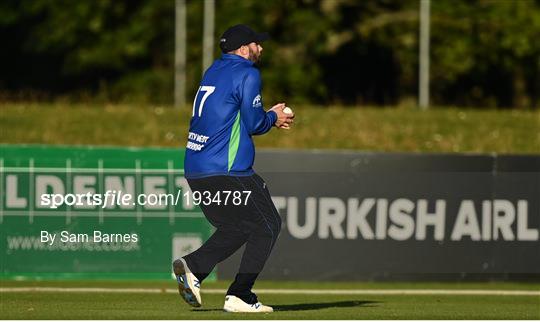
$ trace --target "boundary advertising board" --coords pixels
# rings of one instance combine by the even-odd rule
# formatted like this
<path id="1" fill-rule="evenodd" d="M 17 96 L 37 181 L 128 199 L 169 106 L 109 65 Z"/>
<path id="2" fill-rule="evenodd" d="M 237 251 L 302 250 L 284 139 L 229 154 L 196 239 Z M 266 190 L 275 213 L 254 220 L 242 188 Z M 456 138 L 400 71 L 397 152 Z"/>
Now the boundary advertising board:
<path id="1" fill-rule="evenodd" d="M 261 278 L 265 279 L 316 280 L 470 280 L 502 279 L 525 280 L 540 278 L 540 155 L 524 156 L 443 154 L 366 153 L 342 151 L 298 151 L 266 150 L 257 154 L 256 169 L 267 183 L 275 204 L 283 219 L 283 229 Z M 228 278 L 232 277 L 241 252 L 239 252 L 219 267 L 220 276 Z"/>
<path id="2" fill-rule="evenodd" d="M 158 148 L 149 149 L 125 148 L 25 145 L 1 145 L 0 170 L 0 232 L 1 276 L 8 278 L 170 278 L 172 260 L 199 247 L 212 234 L 212 228 L 201 213 L 199 208 L 187 203 L 182 193 L 189 189 L 183 174 L 183 150 Z M 53 206 L 44 202 L 39 196 L 50 195 L 80 195 L 86 193 L 106 195 L 107 191 L 121 192 L 136 196 L 170 195 L 173 201 L 159 203 L 148 200 L 124 204 L 109 203 L 104 207 L 93 205 L 76 203 Z"/>

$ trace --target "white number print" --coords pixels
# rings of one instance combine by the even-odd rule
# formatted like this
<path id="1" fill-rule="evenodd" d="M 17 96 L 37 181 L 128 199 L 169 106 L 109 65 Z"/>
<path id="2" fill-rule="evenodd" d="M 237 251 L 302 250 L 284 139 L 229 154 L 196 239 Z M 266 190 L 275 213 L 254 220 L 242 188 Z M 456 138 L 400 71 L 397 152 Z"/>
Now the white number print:
<path id="1" fill-rule="evenodd" d="M 205 92 L 201 100 L 198 110 L 198 114 L 199 118 L 201 116 L 204 105 L 205 102 L 209 95 L 211 95 L 215 90 L 215 86 L 200 86 L 196 94 L 193 104 L 192 116 L 195 116 L 195 106 L 197 99 L 198 96 L 201 91 Z"/>

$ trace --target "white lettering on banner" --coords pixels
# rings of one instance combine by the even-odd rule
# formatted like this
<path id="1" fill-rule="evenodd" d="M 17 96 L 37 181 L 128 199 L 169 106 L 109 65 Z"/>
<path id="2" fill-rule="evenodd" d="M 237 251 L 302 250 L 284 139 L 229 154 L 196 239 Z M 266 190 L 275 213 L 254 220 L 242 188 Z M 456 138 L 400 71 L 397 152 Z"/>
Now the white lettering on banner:
<path id="1" fill-rule="evenodd" d="M 527 201 L 523 200 L 519 200 L 517 203 L 517 211 L 518 215 L 517 226 L 517 230 L 518 240 L 529 241 L 535 241 L 539 239 L 539 229 L 528 228 L 528 205 Z"/>
<path id="2" fill-rule="evenodd" d="M 508 200 L 501 199 L 480 201 L 462 200 L 458 205 L 456 214 L 449 214 L 446 200 L 440 199 L 430 201 L 426 199 L 413 200 L 401 198 L 395 200 L 368 198 L 363 199 L 351 198 L 345 200 L 335 197 L 306 197 L 302 203 L 298 197 L 273 196 L 272 198 L 279 212 L 286 214 L 286 226 L 291 236 L 298 239 L 311 238 L 315 236 L 321 239 L 343 239 L 384 240 L 388 239 L 400 241 L 407 240 L 427 240 L 442 241 L 446 239 L 457 241 L 468 239 L 475 241 L 505 240 L 534 241 L 539 240 L 539 228 L 529 225 L 528 201 L 519 199 L 515 204 Z M 452 218 L 454 222 L 448 222 L 448 218 Z"/>
<path id="3" fill-rule="evenodd" d="M 73 181 L 74 182 L 73 187 L 73 193 L 77 195 L 82 194 L 90 193 L 91 195 L 96 193 L 95 185 L 96 185 L 96 176 L 76 176 Z M 74 206 L 74 208 L 83 209 L 91 209 L 96 207 L 88 199 L 79 200 Z"/>
<path id="4" fill-rule="evenodd" d="M 463 200 L 460 206 L 453 230 L 452 229 L 451 240 L 456 241 L 461 240 L 464 236 L 468 236 L 474 241 L 480 241 L 480 230 L 474 206 L 474 202 L 471 200 Z"/>
<path id="5" fill-rule="evenodd" d="M 328 238 L 331 231 L 334 239 L 343 239 L 345 236 L 342 226 L 346 216 L 345 204 L 341 199 L 332 197 L 323 197 L 319 199 L 319 227 L 318 234 L 319 238 L 324 239 Z"/>
<path id="6" fill-rule="evenodd" d="M 287 209 L 287 219 L 286 223 L 290 233 L 297 239 L 304 239 L 310 237 L 315 230 L 317 221 L 316 216 L 317 215 L 316 208 L 316 198 L 309 198 L 306 201 L 306 207 L 304 225 L 301 225 L 298 215 L 298 198 L 294 197 L 285 198 L 283 197 L 275 197 L 273 200 L 278 210 L 285 208 L 287 204 L 290 205 Z"/>
<path id="7" fill-rule="evenodd" d="M 159 165 L 167 164 L 167 168 L 161 167 L 149 167 L 152 163 L 135 162 L 134 168 L 112 167 L 102 168 L 102 161 L 99 168 L 77 168 L 70 165 L 66 168 L 54 167 L 35 167 L 30 174 L 28 169 L 21 167 L 4 168 L 0 170 L 7 171 L 0 179 L 0 194 L 4 197 L 0 206 L 0 227 L 7 218 L 26 217 L 31 219 L 46 220 L 52 217 L 56 219 L 64 219 L 68 227 L 73 227 L 73 219 L 79 223 L 79 217 L 101 223 L 109 218 L 137 218 L 137 225 L 141 225 L 144 218 L 168 218 L 170 223 L 174 223 L 175 218 L 203 218 L 202 212 L 194 206 L 187 207 L 182 201 L 180 190 L 177 183 L 186 181 L 183 175 L 183 169 L 174 168 L 173 159 Z M 7 243 L 13 243 L 14 247 L 35 247 L 40 250 L 49 243 L 59 243 L 61 237 L 58 231 L 58 238 L 53 239 L 35 234 L 31 236 L 11 236 Z M 54 248 L 73 248 L 75 244 L 70 242 L 69 245 L 54 246 Z M 106 248 L 99 245 L 91 249 Z M 145 189 L 151 192 L 145 193 Z"/>
<path id="8" fill-rule="evenodd" d="M 417 212 L 416 235 L 416 240 L 426 240 L 426 234 L 427 226 L 430 225 L 434 226 L 434 239 L 439 241 L 444 239 L 445 219 L 446 200 L 437 200 L 435 204 L 435 213 L 428 213 L 428 200 L 424 199 L 420 199 L 417 203 Z"/>
<path id="9" fill-rule="evenodd" d="M 35 195 L 40 197 L 35 199 L 36 204 L 36 208 L 49 208 L 50 201 L 42 198 L 47 194 L 56 194 L 61 195 L 65 194 L 65 189 L 64 184 L 60 178 L 56 176 L 52 175 L 37 175 L 35 179 Z"/>
<path id="10" fill-rule="evenodd" d="M 402 198 L 396 200 L 390 204 L 389 212 L 389 216 L 392 222 L 388 230 L 388 234 L 392 239 L 399 240 L 405 240 L 410 238 L 414 232 L 414 220 L 410 215 L 414 208 L 414 203 L 407 199 Z"/>
<path id="11" fill-rule="evenodd" d="M 492 214 L 491 201 L 485 200 L 482 204 L 482 240 L 487 241 L 491 240 L 491 232 Z"/>
<path id="12" fill-rule="evenodd" d="M 364 201 L 359 205 L 359 200 L 355 198 L 350 198 L 348 202 L 347 231 L 347 239 L 356 239 L 358 230 L 364 239 L 369 240 L 374 239 L 374 235 L 371 228 L 366 220 L 368 214 L 375 204 L 375 199 L 371 198 L 364 199 Z"/>
<path id="13" fill-rule="evenodd" d="M 23 197 L 19 197 L 18 194 L 19 187 L 18 182 L 18 177 L 15 175 L 6 175 L 6 206 L 10 208 L 25 208 L 27 205 L 27 199 Z"/>
<path id="14" fill-rule="evenodd" d="M 493 205 L 493 240 L 499 240 L 499 232 L 500 232 L 504 240 L 514 240 L 514 237 L 511 226 L 514 221 L 515 217 L 515 210 L 511 202 L 507 200 L 494 200 Z"/>
<path id="15" fill-rule="evenodd" d="M 273 196 L 276 206 L 284 216 L 284 226 L 293 238 L 302 239 L 309 238 L 363 240 L 410 240 L 457 241 L 468 240 L 478 242 L 509 241 L 537 242 L 540 237 L 540 219 L 537 206 L 524 199 L 462 200 L 450 199 L 404 198 L 394 199 L 369 197 L 363 198 L 315 197 Z M 56 214 L 61 211 L 78 211 L 77 203 L 100 204 L 100 198 L 104 196 L 105 213 L 115 208 L 135 209 L 135 204 L 141 205 L 143 209 L 167 209 L 172 212 L 175 208 L 170 207 L 176 190 L 184 192 L 190 191 L 184 176 L 154 170 L 141 174 L 118 174 L 116 169 L 110 173 L 93 173 L 89 171 L 82 174 L 73 173 L 68 175 L 62 171 L 47 174 L 45 170 L 35 171 L 33 177 L 26 174 L 7 173 L 2 177 L 3 197 L 3 216 L 27 214 L 29 210 L 47 215 L 52 208 Z M 127 195 L 153 195 L 154 199 L 134 200 L 130 202 L 120 202 Z M 193 209 L 193 204 L 187 203 L 177 195 L 175 201 L 184 210 Z M 64 196 L 66 200 L 55 200 Z M 132 214 L 127 210 L 126 215 Z"/>
<path id="16" fill-rule="evenodd" d="M 376 236 L 378 240 L 382 240 L 386 239 L 387 216 L 388 202 L 386 199 L 378 199 L 377 201 L 377 205 L 376 228 Z"/>

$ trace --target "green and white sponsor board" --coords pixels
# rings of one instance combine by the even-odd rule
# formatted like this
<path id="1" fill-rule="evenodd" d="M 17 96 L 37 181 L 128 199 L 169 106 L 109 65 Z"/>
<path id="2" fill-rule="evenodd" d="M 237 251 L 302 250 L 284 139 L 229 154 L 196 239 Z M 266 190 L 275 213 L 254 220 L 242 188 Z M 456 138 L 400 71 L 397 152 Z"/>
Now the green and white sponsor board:
<path id="1" fill-rule="evenodd" d="M 199 208 L 192 205 L 183 194 L 190 190 L 183 175 L 184 149 L 87 147 L 29 145 L 0 145 L 0 269 L 2 278 L 171 278 L 171 260 L 199 247 L 211 234 L 212 230 Z M 67 196 L 88 195 L 101 196 L 101 204 L 85 199 L 74 200 Z M 53 207 L 52 201 L 59 196 L 65 196 L 64 204 Z M 122 194 L 131 196 L 133 200 L 120 202 Z"/>

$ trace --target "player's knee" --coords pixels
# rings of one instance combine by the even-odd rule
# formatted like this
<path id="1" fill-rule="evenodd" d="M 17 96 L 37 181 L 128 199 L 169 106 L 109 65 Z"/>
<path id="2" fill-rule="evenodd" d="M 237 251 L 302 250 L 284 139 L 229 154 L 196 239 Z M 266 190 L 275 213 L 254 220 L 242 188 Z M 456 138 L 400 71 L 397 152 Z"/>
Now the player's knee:
<path id="1" fill-rule="evenodd" d="M 272 225 L 271 224 L 272 239 L 273 239 L 275 243 L 275 241 L 279 235 L 281 231 L 281 222 L 279 221 Z"/>
<path id="2" fill-rule="evenodd" d="M 274 225 L 264 224 L 266 225 L 261 226 L 256 233 L 258 238 L 271 240 L 275 240 L 279 234 L 279 228 Z"/>
<path id="3" fill-rule="evenodd" d="M 270 239 L 274 238 L 274 230 L 270 228 L 272 227 L 267 226 L 260 230 L 259 236 L 262 238 L 266 239 Z"/>

